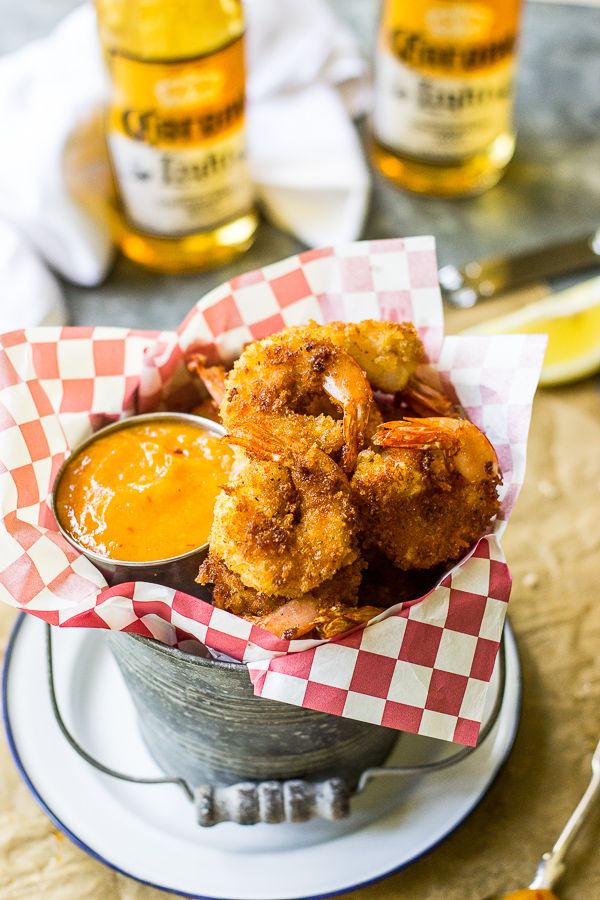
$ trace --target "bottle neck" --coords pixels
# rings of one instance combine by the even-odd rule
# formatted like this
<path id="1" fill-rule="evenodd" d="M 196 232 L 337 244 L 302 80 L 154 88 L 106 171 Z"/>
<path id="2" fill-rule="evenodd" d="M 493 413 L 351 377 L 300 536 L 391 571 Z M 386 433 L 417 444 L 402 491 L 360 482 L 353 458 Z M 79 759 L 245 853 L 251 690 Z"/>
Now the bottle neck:
<path id="1" fill-rule="evenodd" d="M 143 60 L 165 61 L 198 57 L 218 50 L 243 34 L 244 20 L 241 0 L 154 0 L 150 3 L 146 0 L 95 0 L 101 41 L 105 51 L 114 51 Z"/>

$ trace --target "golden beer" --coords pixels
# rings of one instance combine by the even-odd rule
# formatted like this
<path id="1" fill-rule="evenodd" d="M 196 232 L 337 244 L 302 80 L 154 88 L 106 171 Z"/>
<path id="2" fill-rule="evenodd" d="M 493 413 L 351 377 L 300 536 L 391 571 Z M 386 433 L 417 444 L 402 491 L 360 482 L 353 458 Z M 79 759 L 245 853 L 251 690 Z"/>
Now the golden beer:
<path id="1" fill-rule="evenodd" d="M 245 120 L 244 19 L 240 0 L 96 0 L 100 33 L 111 82 L 111 93 L 106 122 L 106 137 L 116 190 L 119 220 L 117 239 L 125 255 L 148 267 L 165 272 L 182 272 L 223 264 L 250 247 L 258 223 L 246 157 Z"/>
<path id="2" fill-rule="evenodd" d="M 522 0 L 384 0 L 376 51 L 375 96 L 372 126 L 372 157 L 377 168 L 398 185 L 412 191 L 439 196 L 456 196 L 481 192 L 496 183 L 513 155 L 515 142 L 512 119 L 517 31 Z"/>

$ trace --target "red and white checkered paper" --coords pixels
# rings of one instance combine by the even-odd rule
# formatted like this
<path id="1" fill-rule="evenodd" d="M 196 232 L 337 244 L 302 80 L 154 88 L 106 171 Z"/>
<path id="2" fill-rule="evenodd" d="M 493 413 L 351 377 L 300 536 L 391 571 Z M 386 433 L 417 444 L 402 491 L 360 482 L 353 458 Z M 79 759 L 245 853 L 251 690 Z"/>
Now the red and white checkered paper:
<path id="1" fill-rule="evenodd" d="M 486 693 L 500 641 L 510 588 L 510 576 L 498 539 L 523 479 L 531 404 L 543 356 L 543 337 L 444 337 L 433 238 L 418 238 L 372 241 L 310 251 L 238 277 L 212 291 L 194 307 L 176 332 L 161 333 L 101 327 L 41 328 L 4 334 L 0 339 L 0 536 L 0 599 L 54 625 L 109 628 L 143 635 L 185 648 L 195 638 L 213 650 L 247 663 L 255 694 L 317 710 L 470 745 L 477 741 Z M 185 371 L 185 353 L 199 349 L 213 362 L 234 360 L 247 342 L 307 320 L 364 319 L 412 320 L 422 336 L 434 371 L 455 393 L 473 421 L 485 431 L 497 450 L 504 476 L 502 513 L 491 533 L 424 598 L 392 607 L 372 622 L 332 641 L 285 641 L 199 599 L 156 585 L 132 582 L 109 588 L 100 572 L 61 538 L 48 502 L 54 478 L 66 454 L 92 431 L 118 418 L 158 408 L 189 409 L 201 389 Z"/>

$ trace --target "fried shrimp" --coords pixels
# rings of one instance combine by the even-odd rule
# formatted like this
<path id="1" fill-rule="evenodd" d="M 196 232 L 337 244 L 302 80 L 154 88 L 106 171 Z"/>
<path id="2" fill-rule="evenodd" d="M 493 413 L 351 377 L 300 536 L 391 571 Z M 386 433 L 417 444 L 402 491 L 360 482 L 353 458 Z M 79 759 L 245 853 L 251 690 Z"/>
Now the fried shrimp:
<path id="1" fill-rule="evenodd" d="M 228 569 L 224 562 L 211 552 L 201 567 L 197 580 L 200 584 L 213 584 L 213 602 L 215 606 L 241 616 L 283 638 L 289 639 L 301 637 L 316 629 L 321 636 L 324 626 L 338 620 L 342 614 L 357 615 L 356 607 L 364 562 L 359 559 L 337 571 L 332 577 L 300 598 L 291 600 L 280 595 L 269 595 L 246 586 L 238 575 Z"/>
<path id="2" fill-rule="evenodd" d="M 349 354 L 364 371 L 371 386 L 375 389 L 387 393 L 395 393 L 404 390 L 419 364 L 425 361 L 424 347 L 414 326 L 410 322 L 398 323 L 374 320 L 365 320 L 358 322 L 333 322 L 322 324 L 312 322 L 305 326 L 296 326 L 288 329 L 288 334 L 304 340 L 325 340 Z"/>
<path id="3" fill-rule="evenodd" d="M 495 451 L 483 433 L 467 419 L 455 399 L 445 394 L 441 375 L 426 366 L 425 349 L 413 324 L 368 320 L 294 326 L 247 346 L 228 374 L 222 366 L 207 366 L 204 357 L 191 357 L 187 367 L 199 376 L 220 413 L 236 458 L 228 483 L 216 499 L 209 552 L 196 581 L 213 585 L 213 604 L 287 640 L 305 637 L 329 639 L 367 622 L 392 605 L 422 596 L 433 588 L 444 572 L 482 536 L 498 511 L 501 476 Z"/>
<path id="4" fill-rule="evenodd" d="M 484 534 L 499 505 L 497 490 L 501 480 L 496 454 L 490 442 L 476 426 L 467 420 L 441 417 L 388 422 L 380 426 L 373 437 L 373 447 L 360 453 L 351 484 L 360 519 L 360 526 L 365 546 L 380 551 L 401 569 L 426 569 L 456 559 Z"/>
<path id="5" fill-rule="evenodd" d="M 297 599 L 331 578 L 340 569 L 357 560 L 356 515 L 351 501 L 349 482 L 339 466 L 316 446 L 301 451 L 291 450 L 277 438 L 269 435 L 257 423 L 249 423 L 228 436 L 228 442 L 243 447 L 229 482 L 217 497 L 209 542 L 212 552 L 249 587 L 265 594 Z"/>
<path id="6" fill-rule="evenodd" d="M 385 394 L 396 395 L 396 400 L 419 416 L 461 417 L 463 411 L 439 389 L 429 384 L 416 374 L 418 366 L 426 360 L 424 347 L 414 326 L 407 322 L 400 323 L 374 320 L 363 320 L 357 323 L 333 322 L 321 325 L 313 322 L 305 326 L 298 326 L 288 329 L 288 333 L 307 339 L 326 340 L 348 353 L 363 369 L 372 388 Z"/>
<path id="7" fill-rule="evenodd" d="M 353 470 L 358 452 L 364 445 L 370 422 L 372 431 L 380 421 L 366 375 L 350 355 L 327 341 L 313 339 L 291 329 L 249 345 L 235 364 L 226 381 L 226 394 L 220 409 L 224 425 L 230 431 L 250 420 L 259 423 L 284 442 L 307 449 L 315 445 L 330 456 L 341 454 L 341 465 L 347 473 Z M 338 421 L 339 410 L 344 418 Z"/>

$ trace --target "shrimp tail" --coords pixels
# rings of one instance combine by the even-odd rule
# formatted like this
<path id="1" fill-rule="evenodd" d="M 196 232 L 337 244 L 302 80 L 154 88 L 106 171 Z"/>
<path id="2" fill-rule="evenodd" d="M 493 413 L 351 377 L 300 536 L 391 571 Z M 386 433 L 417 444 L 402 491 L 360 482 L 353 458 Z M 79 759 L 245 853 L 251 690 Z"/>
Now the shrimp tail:
<path id="1" fill-rule="evenodd" d="M 222 402 L 225 396 L 225 386 L 226 372 L 224 366 L 217 364 L 209 366 L 206 365 L 207 360 L 203 354 L 197 353 L 189 357 L 186 364 L 188 371 L 197 375 L 203 383 L 213 401 L 219 406 Z"/>
<path id="2" fill-rule="evenodd" d="M 269 460 L 277 462 L 295 455 L 287 448 L 282 441 L 270 433 L 256 421 L 249 421 L 231 430 L 224 438 L 227 443 L 239 446 L 260 459 Z"/>
<path id="3" fill-rule="evenodd" d="M 390 448 L 413 448 L 425 450 L 440 450 L 448 460 L 452 459 L 452 466 L 470 483 L 484 477 L 491 480 L 496 480 L 501 476 L 497 456 L 493 446 L 483 432 L 469 420 L 444 417 L 430 417 L 425 419 L 409 418 L 398 421 L 386 422 L 378 427 L 373 438 L 373 445 Z"/>
<path id="4" fill-rule="evenodd" d="M 449 397 L 437 388 L 428 384 L 417 376 L 413 376 L 409 381 L 406 387 L 399 395 L 417 415 L 427 417 L 433 414 L 444 417 L 459 418 L 466 418 L 464 411 L 460 405 L 453 403 Z"/>
<path id="5" fill-rule="evenodd" d="M 344 443 L 341 456 L 341 467 L 347 475 L 355 469 L 358 453 L 365 446 L 367 424 L 373 399 L 372 391 L 365 373 L 349 354 L 341 352 L 323 381 L 324 389 L 330 399 L 343 408 L 343 425 Z"/>
<path id="6" fill-rule="evenodd" d="M 293 599 L 284 604 L 274 611 L 264 616 L 254 619 L 253 623 L 259 627 L 268 630 L 280 638 L 289 640 L 301 638 L 311 632 L 319 620 L 319 606 L 316 600 L 309 598 Z"/>
<path id="7" fill-rule="evenodd" d="M 360 450 L 364 442 L 364 437 L 359 436 L 359 423 L 356 409 L 345 412 L 343 422 L 344 444 L 341 455 L 341 467 L 346 474 L 352 473 L 356 465 L 360 443 Z"/>
<path id="8" fill-rule="evenodd" d="M 431 418 L 421 419 L 407 417 L 401 420 L 385 422 L 378 427 L 372 439 L 374 445 L 383 447 L 433 449 L 442 449 L 449 453 L 458 451 L 458 438 L 454 430 L 446 422 L 443 418 Z"/>

